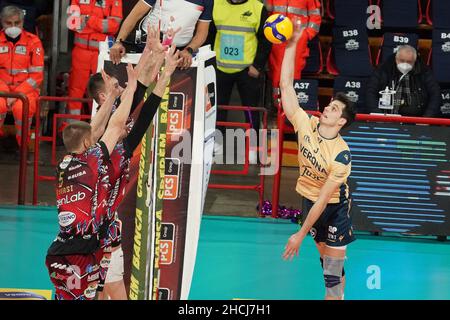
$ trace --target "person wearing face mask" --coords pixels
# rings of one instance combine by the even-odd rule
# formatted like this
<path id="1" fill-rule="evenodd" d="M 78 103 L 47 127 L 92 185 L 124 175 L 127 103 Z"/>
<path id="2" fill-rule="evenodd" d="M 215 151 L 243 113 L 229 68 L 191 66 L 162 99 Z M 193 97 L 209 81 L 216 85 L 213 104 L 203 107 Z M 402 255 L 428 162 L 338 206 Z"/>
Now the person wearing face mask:
<path id="1" fill-rule="evenodd" d="M 34 33 L 38 33 L 36 28 L 39 24 L 38 21 L 42 15 L 51 14 L 52 11 L 53 1 L 43 0 L 0 0 L 0 11 L 3 7 L 10 6 L 16 6 L 22 9 L 25 15 L 24 20 L 24 29 L 29 32 Z"/>
<path id="2" fill-rule="evenodd" d="M 24 14 L 20 8 L 13 6 L 8 6 L 3 8 L 0 14 L 2 29 L 0 32 L 0 91 L 6 91 L 25 94 L 28 98 L 29 102 L 29 125 L 31 125 L 31 121 L 36 109 L 36 105 L 39 94 L 40 85 L 43 81 L 44 61 L 44 51 L 40 39 L 35 35 L 23 30 Z M 15 122 L 17 144 L 21 145 L 22 117 L 23 108 L 21 99 L 11 98 L 0 98 L 0 136 L 3 135 L 2 127 L 8 111 L 12 111 Z"/>
<path id="3" fill-rule="evenodd" d="M 369 80 L 366 99 L 367 99 L 368 109 L 370 113 L 379 113 L 378 103 L 380 98 L 379 91 L 383 90 L 387 87 L 396 91 L 394 95 L 394 108 L 393 113 L 405 116 L 428 117 L 439 117 L 440 95 L 440 88 L 431 71 L 417 56 L 417 52 L 414 47 L 407 45 L 401 45 L 396 52 L 377 68 Z"/>

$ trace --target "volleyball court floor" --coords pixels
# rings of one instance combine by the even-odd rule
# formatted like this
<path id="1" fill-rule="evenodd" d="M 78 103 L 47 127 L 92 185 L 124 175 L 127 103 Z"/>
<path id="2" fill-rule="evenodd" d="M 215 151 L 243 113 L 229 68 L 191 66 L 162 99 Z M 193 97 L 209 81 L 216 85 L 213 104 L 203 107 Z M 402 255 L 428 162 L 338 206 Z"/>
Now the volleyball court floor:
<path id="1" fill-rule="evenodd" d="M 281 219 L 211 216 L 203 216 L 195 269 L 189 299 L 221 300 L 240 299 L 298 300 L 323 299 L 324 292 L 323 279 L 318 256 L 312 239 L 307 237 L 302 246 L 299 256 L 292 261 L 283 261 L 281 255 L 285 244 L 290 234 L 299 228 L 290 221 Z M 347 283 L 345 293 L 346 300 L 373 299 L 450 299 L 450 241 L 440 242 L 433 238 L 425 239 L 392 237 L 357 234 L 357 240 L 349 246 L 345 267 Z M 56 207 L 0 206 L 0 288 L 52 290 L 44 263 L 46 250 L 56 234 Z"/>

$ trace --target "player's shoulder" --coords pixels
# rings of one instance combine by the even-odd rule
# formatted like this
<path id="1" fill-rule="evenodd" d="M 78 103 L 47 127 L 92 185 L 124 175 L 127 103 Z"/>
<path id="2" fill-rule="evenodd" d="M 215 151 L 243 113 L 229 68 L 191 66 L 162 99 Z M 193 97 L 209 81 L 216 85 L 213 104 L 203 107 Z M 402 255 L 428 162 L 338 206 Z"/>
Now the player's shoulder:
<path id="1" fill-rule="evenodd" d="M 100 141 L 91 146 L 85 151 L 84 155 L 87 156 L 101 157 L 102 155 L 103 148 L 102 147 L 102 141 Z"/>
<path id="2" fill-rule="evenodd" d="M 58 164 L 57 168 L 61 170 L 65 170 L 67 168 L 74 158 L 74 155 L 69 154 L 65 156 L 64 157 Z"/>
<path id="3" fill-rule="evenodd" d="M 308 121 L 313 124 L 316 125 L 319 123 L 319 118 L 306 112 L 303 108 L 300 107 L 296 109 L 292 117 L 304 121 Z"/>
<path id="4" fill-rule="evenodd" d="M 335 161 L 343 164 L 346 165 L 350 163 L 352 159 L 351 153 L 347 143 L 346 143 L 342 137 L 339 137 L 339 139 L 336 151 Z"/>
<path id="5" fill-rule="evenodd" d="M 112 152 L 110 156 L 111 160 L 115 159 L 117 157 L 121 157 L 125 152 L 125 148 L 123 142 L 118 142 L 120 143 L 117 143 Z"/>

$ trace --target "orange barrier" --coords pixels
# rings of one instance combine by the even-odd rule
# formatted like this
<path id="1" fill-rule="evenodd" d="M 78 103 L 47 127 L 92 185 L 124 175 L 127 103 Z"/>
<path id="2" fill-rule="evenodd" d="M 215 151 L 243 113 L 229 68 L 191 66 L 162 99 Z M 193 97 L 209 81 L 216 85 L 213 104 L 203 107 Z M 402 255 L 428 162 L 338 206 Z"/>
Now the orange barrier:
<path id="1" fill-rule="evenodd" d="M 231 127 L 240 127 L 246 129 L 245 148 L 245 153 L 244 168 L 241 170 L 212 170 L 210 174 L 221 175 L 248 175 L 249 163 L 249 135 L 248 131 L 251 127 L 249 123 L 229 122 L 217 122 L 216 126 Z M 260 173 L 260 179 L 259 184 L 253 185 L 227 184 L 215 184 L 209 183 L 208 188 L 215 189 L 240 190 L 253 190 L 258 192 L 259 198 L 259 213 L 262 217 L 262 207 L 264 195 L 264 175 Z M 218 109 L 222 110 L 239 111 L 246 111 L 263 112 L 263 129 L 267 129 L 267 109 L 259 107 L 235 106 L 218 106 Z M 258 149 L 266 144 L 266 137 L 258 148 Z M 262 168 L 261 164 L 258 165 Z"/>
<path id="2" fill-rule="evenodd" d="M 32 204 L 37 206 L 38 181 L 52 181 L 56 180 L 56 176 L 47 176 L 39 175 L 38 169 L 39 155 L 39 145 L 40 141 L 48 141 L 52 142 L 52 153 L 51 164 L 56 166 L 56 148 L 57 126 L 57 120 L 62 118 L 67 119 L 73 119 L 80 120 L 85 119 L 89 119 L 92 117 L 89 115 L 81 115 L 59 114 L 55 114 L 53 118 L 53 127 L 52 136 L 41 136 L 40 131 L 40 117 L 41 103 L 42 101 L 65 102 L 73 101 L 78 102 L 84 102 L 89 103 L 93 100 L 89 99 L 73 98 L 66 97 L 40 96 L 36 108 L 36 115 L 39 115 L 36 117 L 35 134 L 35 146 L 34 163 L 33 186 L 33 197 Z"/>
<path id="3" fill-rule="evenodd" d="M 29 116 L 29 101 L 27 97 L 22 93 L 4 92 L 0 92 L 0 97 L 5 98 L 16 98 L 21 100 L 23 105 L 21 138 L 20 155 L 19 179 L 18 196 L 18 205 L 25 205 L 26 189 L 26 183 L 27 161 L 27 148 L 28 144 L 27 142 L 28 138 Z"/>

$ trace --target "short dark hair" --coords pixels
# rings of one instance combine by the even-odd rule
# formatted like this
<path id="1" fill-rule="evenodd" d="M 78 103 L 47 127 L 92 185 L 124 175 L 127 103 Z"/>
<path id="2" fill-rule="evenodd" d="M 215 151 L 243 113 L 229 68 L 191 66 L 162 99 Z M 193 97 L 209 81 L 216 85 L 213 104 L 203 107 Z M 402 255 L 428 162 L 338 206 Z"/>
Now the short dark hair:
<path id="1" fill-rule="evenodd" d="M 355 106 L 354 102 L 350 100 L 346 94 L 342 92 L 337 92 L 339 93 L 336 93 L 333 99 L 342 102 L 345 106 L 345 107 L 342 111 L 342 118 L 347 119 L 346 124 L 342 127 L 345 128 L 349 126 L 354 122 L 356 114 Z"/>
<path id="2" fill-rule="evenodd" d="M 99 102 L 99 93 L 103 88 L 105 84 L 103 79 L 101 73 L 96 73 L 92 75 L 91 76 L 88 83 L 88 95 L 94 99 L 98 104 Z"/>
<path id="3" fill-rule="evenodd" d="M 82 121 L 75 121 L 65 127 L 63 131 L 63 140 L 65 147 L 68 152 L 74 152 L 81 147 L 81 144 L 87 135 L 91 133 L 91 127 L 89 123 Z"/>

